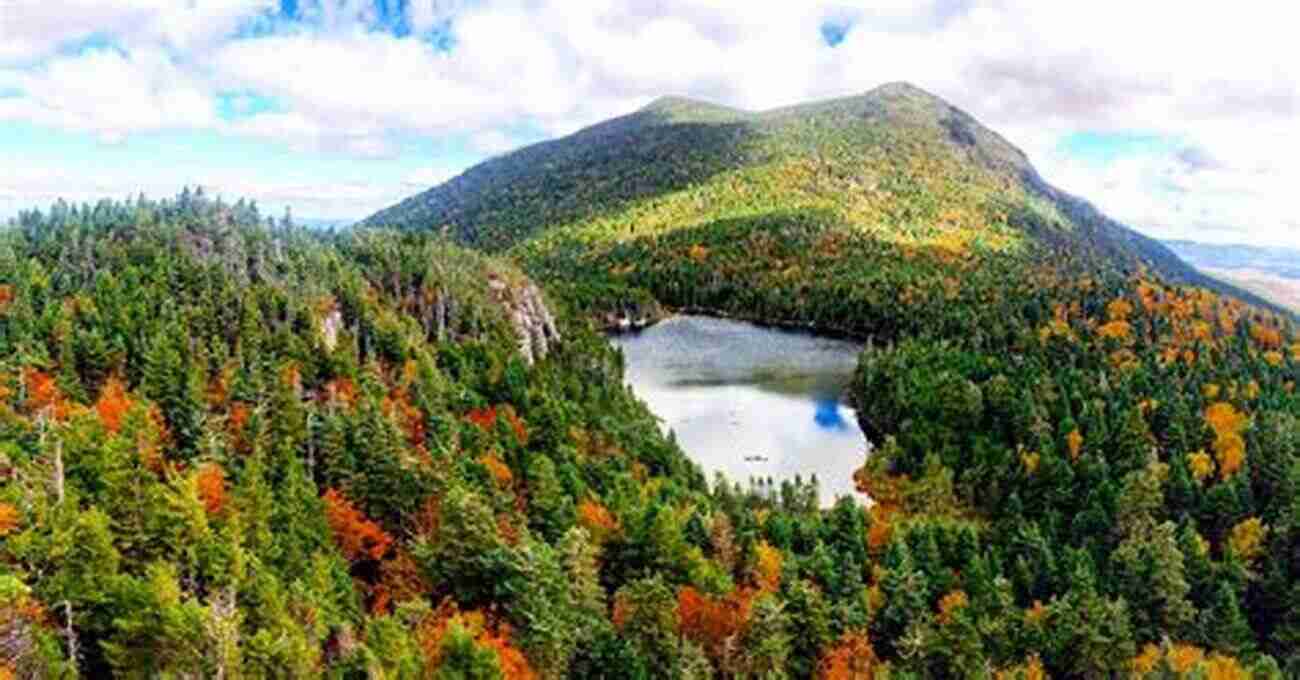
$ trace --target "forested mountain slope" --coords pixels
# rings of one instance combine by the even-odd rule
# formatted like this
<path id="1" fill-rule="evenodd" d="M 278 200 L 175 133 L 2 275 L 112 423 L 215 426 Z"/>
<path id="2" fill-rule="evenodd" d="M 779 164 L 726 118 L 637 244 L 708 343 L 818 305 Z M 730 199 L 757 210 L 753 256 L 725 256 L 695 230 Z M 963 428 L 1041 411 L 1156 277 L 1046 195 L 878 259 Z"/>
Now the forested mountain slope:
<path id="1" fill-rule="evenodd" d="M 1029 260 L 1066 260 L 1089 267 L 1095 262 L 1129 273 L 1145 267 L 1170 283 L 1192 283 L 1262 302 L 1198 273 L 1161 245 L 1101 215 L 1091 205 L 1045 184 L 1020 151 L 965 113 L 909 84 L 895 83 L 859 96 L 753 114 L 677 98 L 660 99 L 641 111 L 484 162 L 454 179 L 368 218 L 366 224 L 437 231 L 489 252 L 507 250 L 531 273 L 555 285 L 584 308 L 617 314 L 653 313 L 654 304 L 702 308 L 769 321 L 781 320 L 866 334 L 883 334 L 917 316 L 894 304 L 895 290 L 906 289 L 925 299 L 942 294 L 946 275 L 966 276 L 963 270 L 1002 266 L 1010 277 Z"/>
<path id="2" fill-rule="evenodd" d="M 864 429 L 878 446 L 856 478 L 876 503 L 836 563 L 827 561 L 780 515 L 765 516 L 754 527 L 782 556 L 782 602 L 797 630 L 821 630 L 794 582 L 825 598 L 836 643 L 826 646 L 817 671 L 827 677 L 1232 678 L 1300 676 L 1300 536 L 1300 343 L 1293 318 L 1195 272 L 1162 247 L 1043 183 L 1019 152 L 960 112 L 914 88 L 893 84 L 859 97 L 755 115 L 667 99 L 633 115 L 497 159 L 371 219 L 415 230 L 435 227 L 476 248 L 507 253 L 572 308 L 610 315 L 652 315 L 663 305 L 869 337 L 851 393 Z M 841 503 L 829 517 L 847 519 L 851 512 Z M 709 652 L 725 672 L 725 653 Z M 689 616 L 676 629 L 691 636 Z"/>

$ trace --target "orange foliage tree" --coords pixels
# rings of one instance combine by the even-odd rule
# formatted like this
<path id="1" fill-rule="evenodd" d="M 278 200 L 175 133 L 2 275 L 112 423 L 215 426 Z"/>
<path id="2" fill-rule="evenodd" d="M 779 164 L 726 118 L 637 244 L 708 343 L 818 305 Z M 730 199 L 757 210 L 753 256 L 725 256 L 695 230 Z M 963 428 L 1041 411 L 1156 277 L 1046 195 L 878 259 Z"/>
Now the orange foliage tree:
<path id="1" fill-rule="evenodd" d="M 679 590 L 676 614 L 680 633 L 698 643 L 715 659 L 720 658 L 725 652 L 728 640 L 732 639 L 745 625 L 749 618 L 754 591 L 750 589 L 738 588 L 726 598 L 720 598 L 701 593 L 693 587 L 687 586 Z"/>
<path id="2" fill-rule="evenodd" d="M 18 510 L 12 505 L 8 503 L 0 502 L 0 538 L 12 532 L 19 526 L 20 520 L 20 516 Z"/>
<path id="3" fill-rule="evenodd" d="M 481 645 L 493 651 L 496 655 L 505 680 L 534 680 L 537 675 L 522 652 L 509 641 L 510 629 L 508 624 L 502 623 L 494 628 L 487 627 L 477 636 L 476 641 Z"/>
<path id="4" fill-rule="evenodd" d="M 121 380 L 115 376 L 107 380 L 95 405 L 95 409 L 99 419 L 106 429 L 115 433 L 120 431 L 122 419 L 131 406 L 131 402 L 126 393 L 125 387 Z"/>
<path id="5" fill-rule="evenodd" d="M 816 676 L 819 680 L 872 680 L 878 665 L 878 660 L 867 636 L 862 632 L 851 631 L 845 633 L 823 656 L 818 665 Z"/>
<path id="6" fill-rule="evenodd" d="M 66 405 L 62 395 L 53 376 L 38 370 L 28 369 L 24 376 L 28 405 L 33 412 L 39 413 L 43 412 L 57 419 L 65 415 Z"/>
<path id="7" fill-rule="evenodd" d="M 351 561 L 366 559 L 379 560 L 384 556 L 393 542 L 393 538 L 384 531 L 378 524 L 367 518 L 357 509 L 337 489 L 328 489 L 324 495 L 326 519 L 343 554 Z"/>
<path id="8" fill-rule="evenodd" d="M 513 475 L 510 469 L 499 457 L 494 454 L 489 453 L 482 456 L 478 461 L 486 467 L 498 486 L 505 488 L 510 487 L 513 482 Z"/>
<path id="9" fill-rule="evenodd" d="M 619 529 L 618 522 L 605 506 L 595 499 L 589 498 L 579 503 L 577 511 L 579 524 L 588 531 L 596 542 L 600 542 Z"/>
<path id="10" fill-rule="evenodd" d="M 226 487 L 223 469 L 215 463 L 208 463 L 201 468 L 197 476 L 197 489 L 199 498 L 208 514 L 213 515 L 220 514 L 226 503 Z"/>

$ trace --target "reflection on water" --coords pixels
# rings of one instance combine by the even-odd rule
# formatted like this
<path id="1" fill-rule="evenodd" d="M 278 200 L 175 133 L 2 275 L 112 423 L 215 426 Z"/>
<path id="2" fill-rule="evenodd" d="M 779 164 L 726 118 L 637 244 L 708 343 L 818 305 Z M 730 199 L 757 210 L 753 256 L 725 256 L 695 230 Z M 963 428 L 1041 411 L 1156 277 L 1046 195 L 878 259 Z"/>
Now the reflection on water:
<path id="1" fill-rule="evenodd" d="M 852 472 L 862 464 L 867 445 L 853 412 L 839 398 L 852 375 L 860 348 L 855 343 L 706 317 L 680 315 L 636 334 L 617 336 L 612 340 L 624 349 L 628 383 L 676 435 L 681 447 L 711 475 L 717 470 L 743 486 L 752 478 L 775 480 L 818 477 L 824 505 L 832 504 L 836 496 L 853 494 Z"/>

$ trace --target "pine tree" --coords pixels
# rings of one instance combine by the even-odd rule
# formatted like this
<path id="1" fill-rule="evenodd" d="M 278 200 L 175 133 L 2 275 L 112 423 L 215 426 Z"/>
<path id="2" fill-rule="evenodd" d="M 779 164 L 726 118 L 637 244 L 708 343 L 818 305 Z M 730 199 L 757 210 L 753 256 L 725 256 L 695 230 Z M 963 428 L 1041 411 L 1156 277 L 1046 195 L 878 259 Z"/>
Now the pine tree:
<path id="1" fill-rule="evenodd" d="M 1200 637 L 1206 644 L 1217 650 L 1239 658 L 1247 656 L 1256 650 L 1254 634 L 1241 607 L 1238 594 L 1231 584 L 1225 582 L 1219 584 L 1216 588 L 1208 609 L 1203 612 L 1200 623 Z"/>

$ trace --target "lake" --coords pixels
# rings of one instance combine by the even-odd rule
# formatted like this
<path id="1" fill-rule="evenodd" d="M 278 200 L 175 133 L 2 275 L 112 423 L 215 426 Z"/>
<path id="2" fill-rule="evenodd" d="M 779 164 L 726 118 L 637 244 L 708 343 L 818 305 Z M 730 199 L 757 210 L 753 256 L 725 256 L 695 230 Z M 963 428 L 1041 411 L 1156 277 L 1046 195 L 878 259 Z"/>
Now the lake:
<path id="1" fill-rule="evenodd" d="M 858 343 L 703 316 L 675 316 L 639 332 L 614 336 L 611 340 L 624 350 L 627 382 L 661 419 L 687 454 L 703 467 L 712 482 L 715 471 L 747 488 L 750 478 L 772 478 L 777 485 L 784 479 L 818 477 L 823 505 L 830 506 L 838 495 L 855 495 L 852 473 L 863 464 L 867 445 L 853 411 L 841 399 L 853 373 L 861 347 Z"/>

